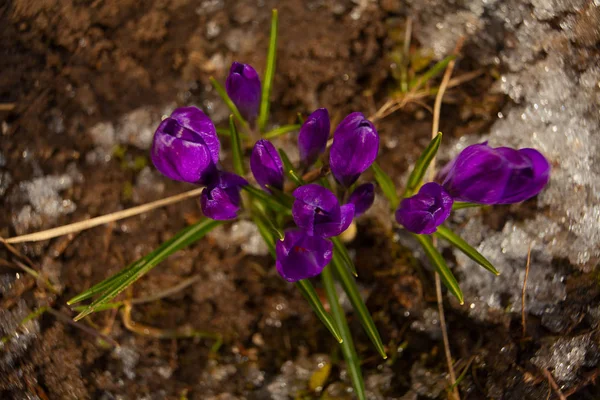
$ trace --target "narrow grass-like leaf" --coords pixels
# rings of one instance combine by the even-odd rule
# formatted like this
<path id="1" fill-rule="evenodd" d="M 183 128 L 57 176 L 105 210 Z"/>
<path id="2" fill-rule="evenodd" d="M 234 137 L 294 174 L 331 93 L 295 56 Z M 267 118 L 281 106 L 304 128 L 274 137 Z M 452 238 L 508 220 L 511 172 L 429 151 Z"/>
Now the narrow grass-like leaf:
<path id="1" fill-rule="evenodd" d="M 216 128 L 217 132 L 217 134 L 222 136 L 231 137 L 231 133 L 229 129 L 227 128 Z M 245 140 L 248 139 L 248 135 L 238 131 L 240 138 Z"/>
<path id="2" fill-rule="evenodd" d="M 236 118 L 241 123 L 245 130 L 248 130 L 248 124 L 242 116 L 236 106 L 228 95 L 225 89 L 214 77 L 210 77 L 210 81 L 217 93 L 222 99 Z"/>
<path id="3" fill-rule="evenodd" d="M 342 337 L 339 329 L 336 325 L 333 319 L 329 313 L 327 313 L 318 295 L 309 280 L 302 280 L 295 283 L 297 287 L 308 302 L 316 315 L 339 343 L 342 343 Z M 275 245 L 275 239 L 263 217 L 253 213 L 253 219 L 258 228 L 261 235 L 274 259 L 276 258 Z"/>
<path id="4" fill-rule="evenodd" d="M 419 88 L 428 81 L 434 77 L 442 73 L 446 68 L 449 63 L 457 57 L 455 55 L 451 55 L 446 57 L 438 62 L 432 67 L 424 73 L 415 78 L 410 81 L 409 86 L 411 89 L 415 88 Z"/>
<path id="5" fill-rule="evenodd" d="M 277 212 L 288 212 L 290 207 L 283 203 L 276 197 L 268 194 L 262 190 L 255 187 L 251 185 L 247 185 L 241 188 L 249 193 L 255 198 L 262 202 L 266 206 Z"/>
<path id="6" fill-rule="evenodd" d="M 284 192 L 284 191 L 274 187 L 267 185 L 267 187 L 271 192 L 274 197 L 282 204 L 284 204 L 287 208 L 291 209 L 295 200 L 293 196 L 291 194 Z"/>
<path id="7" fill-rule="evenodd" d="M 300 176 L 295 169 L 289 158 L 287 154 L 284 150 L 280 148 L 279 151 L 282 161 L 284 165 L 284 172 L 295 184 L 299 186 L 304 185 L 304 182 Z"/>
<path id="8" fill-rule="evenodd" d="M 263 135 L 265 139 L 272 139 L 287 133 L 295 131 L 300 129 L 301 125 L 297 124 L 293 124 L 295 125 L 284 125 L 278 128 L 272 130 L 268 132 Z"/>
<path id="9" fill-rule="evenodd" d="M 107 290 L 107 288 L 114 284 L 120 280 L 132 270 L 136 268 L 139 264 L 143 264 L 146 260 L 148 256 L 145 256 L 135 261 L 127 267 L 110 277 L 102 281 L 67 301 L 67 305 L 72 305 L 92 297 Z M 189 227 L 185 229 L 189 229 Z"/>
<path id="10" fill-rule="evenodd" d="M 275 71 L 278 23 L 278 13 L 276 9 L 272 9 L 271 27 L 269 45 L 267 56 L 265 72 L 263 80 L 260 109 L 258 120 L 259 129 L 262 133 L 266 126 L 269 117 L 270 99 L 271 88 Z"/>
<path id="11" fill-rule="evenodd" d="M 99 309 L 109 302 L 129 286 L 170 255 L 184 247 L 200 239 L 213 229 L 224 222 L 205 219 L 198 223 L 184 229 L 179 232 L 148 255 L 133 263 L 118 274 L 117 280 L 113 277 L 108 279 L 109 284 L 102 283 L 95 286 L 96 290 L 92 294 L 92 296 L 97 293 L 101 295 L 74 319 L 79 320 Z M 90 296 L 81 294 L 69 302 L 70 304 Z M 97 286 L 103 287 L 98 291 Z"/>
<path id="12" fill-rule="evenodd" d="M 464 304 L 464 296 L 454 276 L 445 261 L 443 257 L 433 245 L 432 241 L 428 235 L 424 235 L 412 234 L 419 242 L 423 248 L 427 256 L 440 276 L 442 281 L 451 293 L 459 300 L 460 304 Z"/>
<path id="13" fill-rule="evenodd" d="M 371 166 L 371 169 L 378 184 L 382 190 L 387 199 L 390 204 L 390 207 L 394 210 L 397 208 L 400 201 L 397 193 L 396 188 L 392 180 L 381 168 L 375 161 Z"/>
<path id="14" fill-rule="evenodd" d="M 296 282 L 296 286 L 310 305 L 317 316 L 338 342 L 341 343 L 344 341 L 339 328 L 334 321 L 331 315 L 327 313 L 319 297 L 310 281 L 306 279 Z"/>
<path id="15" fill-rule="evenodd" d="M 436 136 L 428 145 L 418 158 L 414 167 L 408 179 L 404 197 L 411 196 L 419 186 L 428 167 L 438 151 L 443 136 L 440 131 Z"/>
<path id="16" fill-rule="evenodd" d="M 496 275 L 500 274 L 498 270 L 481 254 L 474 248 L 458 235 L 448 228 L 444 226 L 440 225 L 437 229 L 435 235 L 447 241 L 457 248 L 474 261 L 481 265 L 482 267 Z"/>
<path id="17" fill-rule="evenodd" d="M 336 292 L 331 266 L 326 266 L 321 275 L 323 284 L 325 289 L 330 306 L 332 315 L 336 325 L 339 329 L 343 342 L 340 344 L 350 378 L 354 388 L 356 396 L 359 400 L 366 400 L 365 386 L 360 366 L 360 361 L 358 357 L 344 312 L 341 306 Z"/>
<path id="18" fill-rule="evenodd" d="M 345 246 L 338 237 L 332 237 L 331 239 L 334 245 L 335 251 L 341 258 L 347 269 L 356 277 L 358 276 L 355 266 Z"/>
<path id="19" fill-rule="evenodd" d="M 233 113 L 229 118 L 229 122 L 231 135 L 231 144 L 232 158 L 234 170 L 238 175 L 243 176 L 245 175 L 245 169 L 243 163 L 243 155 L 240 138 L 234 119 Z"/>
<path id="20" fill-rule="evenodd" d="M 357 316 L 363 327 L 367 335 L 383 359 L 388 359 L 378 331 L 366 306 L 360 294 L 359 289 L 354 279 L 345 267 L 340 255 L 334 252 L 332 263 L 331 263 L 341 284 L 349 299 Z"/>
<path id="21" fill-rule="evenodd" d="M 468 208 L 483 207 L 487 206 L 484 204 L 465 202 L 454 202 L 452 208 L 453 211 Z"/>

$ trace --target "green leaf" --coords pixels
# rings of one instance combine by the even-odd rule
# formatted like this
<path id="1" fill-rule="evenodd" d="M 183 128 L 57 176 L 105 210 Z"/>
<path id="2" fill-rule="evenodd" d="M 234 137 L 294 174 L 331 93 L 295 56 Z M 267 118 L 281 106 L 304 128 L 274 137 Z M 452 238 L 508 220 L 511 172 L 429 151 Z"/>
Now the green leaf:
<path id="1" fill-rule="evenodd" d="M 448 228 L 440 225 L 437 229 L 435 235 L 442 238 L 450 243 L 457 248 L 474 261 L 481 265 L 482 267 L 496 275 L 500 274 L 490 262 L 481 254 L 458 235 Z"/>
<path id="2" fill-rule="evenodd" d="M 381 168 L 375 161 L 371 166 L 371 169 L 373 172 L 376 180 L 390 204 L 390 207 L 395 210 L 398 206 L 400 201 L 396 191 L 396 188 L 392 180 Z"/>
<path id="3" fill-rule="evenodd" d="M 262 91 L 260 109 L 258 120 L 259 130 L 263 133 L 269 117 L 270 97 L 271 89 L 275 70 L 277 41 L 278 19 L 278 13 L 276 9 L 272 9 L 271 27 L 269 45 Z"/>
<path id="4" fill-rule="evenodd" d="M 419 242 L 423 248 L 427 256 L 440 276 L 442 281 L 448 289 L 459 301 L 461 305 L 464 304 L 464 299 L 463 294 L 454 276 L 442 256 L 433 245 L 432 241 L 428 235 L 412 234 Z"/>
<path id="5" fill-rule="evenodd" d="M 270 208 L 276 212 L 289 212 L 290 208 L 285 204 L 280 201 L 277 197 L 270 195 L 262 190 L 255 187 L 251 185 L 246 185 L 241 188 L 246 191 L 252 195 L 256 199 L 262 202 L 266 206 Z"/>
<path id="6" fill-rule="evenodd" d="M 332 264 L 341 284 L 349 299 L 357 316 L 363 327 L 367 335 L 383 359 L 388 359 L 378 331 L 366 306 L 360 295 L 359 289 L 353 277 L 349 274 L 348 270 L 344 267 L 342 259 L 340 255 L 334 252 Z"/>
<path id="7" fill-rule="evenodd" d="M 214 77 L 210 77 L 210 81 L 217 93 L 222 99 L 236 118 L 241 123 L 245 130 L 248 130 L 248 126 L 247 122 L 241 115 L 239 111 L 234 103 L 228 95 L 225 89 Z"/>
<path id="8" fill-rule="evenodd" d="M 146 256 L 134 262 L 129 266 L 112 277 L 102 282 L 83 293 L 70 300 L 67 304 L 72 304 L 100 293 L 100 296 L 95 300 L 83 311 L 75 317 L 75 321 L 79 320 L 103 307 L 119 294 L 170 255 L 183 248 L 197 241 L 223 222 L 205 219 L 178 232 L 174 237 L 170 239 Z"/>
<path id="9" fill-rule="evenodd" d="M 306 279 L 296 282 L 296 286 L 310 305 L 317 316 L 338 342 L 342 344 L 343 340 L 342 335 L 339 328 L 334 321 L 331 315 L 327 313 L 319 297 L 310 281 Z"/>
<path id="10" fill-rule="evenodd" d="M 428 81 L 443 72 L 446 68 L 449 63 L 457 57 L 454 55 L 450 55 L 438 62 L 431 68 L 421 75 L 415 78 L 410 81 L 409 86 L 411 89 L 420 87 Z"/>
<path id="11" fill-rule="evenodd" d="M 440 131 L 433 140 L 429 144 L 419 157 L 408 179 L 404 197 L 411 196 L 419 186 L 424 176 L 427 169 L 434 158 L 439 148 L 442 138 L 442 134 Z"/>
<path id="12" fill-rule="evenodd" d="M 297 287 L 308 302 L 316 315 L 339 343 L 342 343 L 342 337 L 339 329 L 329 313 L 327 313 L 318 295 L 309 280 L 302 280 L 295 283 Z M 260 233 L 268 248 L 273 258 L 276 259 L 275 244 L 275 239 L 263 217 L 253 213 L 253 219 L 258 228 Z"/>
<path id="13" fill-rule="evenodd" d="M 284 165 L 284 172 L 296 185 L 300 186 L 304 185 L 304 181 L 302 179 L 296 171 L 288 156 L 284 150 L 280 148 L 279 151 L 282 161 Z"/>
<path id="14" fill-rule="evenodd" d="M 487 205 L 483 204 L 466 202 L 454 202 L 452 208 L 453 212 L 454 211 L 467 208 L 481 207 L 485 207 Z"/>
<path id="15" fill-rule="evenodd" d="M 245 175 L 245 171 L 243 163 L 243 153 L 242 151 L 240 137 L 234 120 L 234 116 L 230 115 L 229 119 L 230 131 L 231 132 L 232 158 L 234 170 L 238 175 L 243 176 Z"/>
<path id="16" fill-rule="evenodd" d="M 335 251 L 341 258 L 341 259 L 346 266 L 349 271 L 356 277 L 358 276 L 355 266 L 346 248 L 339 238 L 340 237 L 332 237 L 331 239 L 334 245 Z"/>
<path id="17" fill-rule="evenodd" d="M 341 336 L 344 341 L 340 344 L 344 358 L 346 362 L 348 373 L 352 382 L 356 395 L 359 400 L 366 400 L 365 387 L 360 365 L 360 361 L 357 354 L 345 315 L 339 301 L 336 291 L 330 265 L 324 268 L 321 275 L 324 287 L 327 295 L 334 321 L 340 330 Z"/>
<path id="18" fill-rule="evenodd" d="M 297 124 L 293 124 L 295 125 L 284 125 L 278 128 L 272 130 L 268 132 L 263 135 L 265 139 L 272 139 L 287 133 L 295 131 L 300 129 L 301 125 Z"/>

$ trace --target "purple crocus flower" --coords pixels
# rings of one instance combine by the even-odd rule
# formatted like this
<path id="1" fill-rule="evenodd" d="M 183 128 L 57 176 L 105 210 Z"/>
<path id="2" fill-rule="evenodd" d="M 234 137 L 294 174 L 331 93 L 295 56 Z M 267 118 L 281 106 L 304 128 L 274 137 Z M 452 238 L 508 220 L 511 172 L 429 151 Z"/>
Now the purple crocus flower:
<path id="1" fill-rule="evenodd" d="M 243 118 L 250 122 L 254 121 L 258 113 L 261 95 L 261 84 L 260 79 L 255 69 L 248 64 L 233 62 L 231 66 L 229 74 L 226 80 L 226 91 L 229 96 L 238 109 Z"/>
<path id="2" fill-rule="evenodd" d="M 255 179 L 264 190 L 269 191 L 268 186 L 281 190 L 283 189 L 284 178 L 283 171 L 283 163 L 275 147 L 268 140 L 260 139 L 254 146 L 250 160 L 250 166 Z"/>
<path id="3" fill-rule="evenodd" d="M 324 268 L 331 260 L 333 255 L 332 250 L 333 245 L 330 241 L 317 236 L 310 236 L 300 230 L 289 230 L 285 232 L 284 239 L 277 242 L 276 247 L 276 268 L 280 275 L 286 280 L 292 282 L 313 277 L 321 273 Z"/>
<path id="4" fill-rule="evenodd" d="M 229 220 L 237 217 L 237 212 L 240 208 L 241 198 L 240 191 L 243 186 L 248 185 L 248 182 L 243 178 L 235 174 L 227 172 L 219 171 L 207 185 L 207 187 L 202 191 L 200 199 L 201 207 L 204 215 L 215 220 Z"/>
<path id="5" fill-rule="evenodd" d="M 355 213 L 354 217 L 358 217 L 368 210 L 372 205 L 374 201 L 375 197 L 374 186 L 372 183 L 366 183 L 359 186 L 353 191 L 348 200 L 348 202 L 354 205 L 355 209 Z"/>
<path id="6" fill-rule="evenodd" d="M 346 204 L 340 207 L 338 200 L 334 194 L 329 190 L 317 184 L 308 184 L 298 188 L 292 193 L 296 199 L 292 207 L 292 215 L 294 220 L 298 227 L 305 231 L 310 236 L 318 236 L 326 238 L 338 235 L 347 229 L 351 222 L 354 216 L 354 204 Z"/>
<path id="7" fill-rule="evenodd" d="M 549 181 L 550 164 L 540 152 L 534 149 L 526 148 L 518 150 L 506 147 L 491 148 L 486 142 L 467 147 L 452 161 L 441 170 L 438 179 L 455 200 L 486 204 L 508 204 L 523 201 L 537 195 Z"/>
<path id="8" fill-rule="evenodd" d="M 347 187 L 354 183 L 362 172 L 369 168 L 377 156 L 379 145 L 379 136 L 373 124 L 365 118 L 363 114 L 359 112 L 355 112 L 350 114 L 339 124 L 334 133 L 330 154 L 330 165 L 332 173 L 338 182 Z"/>
<path id="9" fill-rule="evenodd" d="M 443 187 L 434 182 L 429 182 L 422 186 L 417 194 L 409 198 L 403 199 L 395 214 L 397 222 L 405 227 L 408 231 L 419 234 L 430 234 L 435 232 L 437 227 L 443 223 L 449 216 L 452 209 L 453 201 L 452 197 L 445 191 Z"/>
<path id="10" fill-rule="evenodd" d="M 303 165 L 308 166 L 312 165 L 325 150 L 330 130 L 330 122 L 328 110 L 324 108 L 320 108 L 309 115 L 301 127 L 298 138 L 298 146 L 301 160 Z"/>
<path id="11" fill-rule="evenodd" d="M 214 124 L 202 111 L 195 107 L 182 107 L 174 110 L 170 116 L 162 121 L 155 132 L 151 149 L 151 159 L 156 168 L 164 175 L 173 180 L 204 184 L 215 172 L 218 163 L 220 144 Z"/>

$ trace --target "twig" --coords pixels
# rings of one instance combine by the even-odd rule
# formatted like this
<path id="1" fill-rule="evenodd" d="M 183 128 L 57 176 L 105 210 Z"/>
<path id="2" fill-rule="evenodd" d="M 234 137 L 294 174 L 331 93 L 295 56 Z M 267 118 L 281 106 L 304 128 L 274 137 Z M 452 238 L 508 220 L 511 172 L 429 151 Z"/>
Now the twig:
<path id="1" fill-rule="evenodd" d="M 173 196 L 120 211 L 85 220 L 39 232 L 10 238 L 6 239 L 0 238 L 0 242 L 5 244 L 38 241 L 45 240 L 72 233 L 88 229 L 111 222 L 141 214 L 142 213 L 187 199 L 191 197 L 199 196 L 204 188 L 196 188 L 196 189 Z"/>
<path id="2" fill-rule="evenodd" d="M 186 326 L 174 330 L 160 329 L 133 321 L 131 315 L 132 306 L 130 302 L 126 301 L 121 315 L 124 326 L 130 331 L 140 335 L 151 337 L 157 339 L 197 338 L 207 338 L 215 340 L 215 343 L 210 350 L 215 353 L 222 344 L 222 339 L 221 334 L 199 331 Z"/>
<path id="3" fill-rule="evenodd" d="M 596 368 L 596 369 L 586 375 L 582 381 L 574 387 L 571 388 L 563 394 L 568 398 L 568 397 L 574 394 L 581 389 L 586 386 L 593 383 L 594 385 L 596 380 L 600 374 L 600 368 Z"/>
<path id="4" fill-rule="evenodd" d="M 196 275 L 191 277 L 184 280 L 176 285 L 172 286 L 161 292 L 154 294 L 150 296 L 137 298 L 130 301 L 131 304 L 142 304 L 155 301 L 163 298 L 168 297 L 184 289 L 194 283 L 200 279 L 200 275 Z"/>
<path id="5" fill-rule="evenodd" d="M 532 243 L 530 243 L 528 248 L 526 266 L 525 275 L 522 288 L 521 311 L 522 333 L 522 337 L 525 338 L 526 336 L 526 318 L 525 305 L 526 287 L 530 268 L 531 252 Z"/>
<path id="6" fill-rule="evenodd" d="M 15 103 L 0 103 L 0 111 L 10 111 L 14 109 L 16 105 Z"/>
<path id="7" fill-rule="evenodd" d="M 545 368 L 541 370 L 546 377 L 547 378 L 550 385 L 555 392 L 557 396 L 558 396 L 560 400 L 566 400 L 566 398 L 557 384 L 551 373 L 546 369 Z"/>
<path id="8" fill-rule="evenodd" d="M 70 325 L 102 340 L 114 347 L 119 347 L 119 344 L 113 339 L 91 328 L 80 323 L 74 322 L 71 317 L 67 316 L 62 313 L 51 308 L 47 308 L 46 311 L 62 322 L 66 324 Z"/>
<path id="9" fill-rule="evenodd" d="M 444 348 L 452 391 L 452 397 L 456 400 L 460 400 L 460 396 L 456 382 L 456 375 L 454 370 L 444 312 L 441 282 L 439 274 L 435 271 L 435 280 L 436 294 L 440 324 L 444 346 Z M 439 123 L 442 100 L 453 71 L 456 58 L 449 62 L 447 66 L 435 100 L 434 107 L 432 129 L 431 134 L 432 140 L 437 135 L 439 128 Z M 431 161 L 429 173 L 430 180 L 433 180 L 435 176 L 435 156 Z M 464 38 L 460 37 L 453 53 L 458 54 L 462 47 L 463 39 Z M 432 245 L 437 246 L 437 241 L 434 236 Z"/>

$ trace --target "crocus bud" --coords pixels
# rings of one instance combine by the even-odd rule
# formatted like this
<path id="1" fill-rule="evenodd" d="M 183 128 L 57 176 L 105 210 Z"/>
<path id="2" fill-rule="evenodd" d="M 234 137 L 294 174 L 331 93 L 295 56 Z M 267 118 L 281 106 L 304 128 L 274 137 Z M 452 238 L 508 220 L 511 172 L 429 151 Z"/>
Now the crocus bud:
<path id="1" fill-rule="evenodd" d="M 305 166 L 309 166 L 313 164 L 321 154 L 325 151 L 330 129 L 330 121 L 328 111 L 324 108 L 319 108 L 307 117 L 300 130 L 298 138 L 298 145 L 301 161 Z"/>
<path id="2" fill-rule="evenodd" d="M 156 168 L 164 175 L 173 180 L 204 184 L 215 172 L 219 157 L 220 144 L 214 124 L 202 111 L 195 107 L 182 107 L 173 111 L 170 117 L 163 120 L 155 132 L 151 149 L 151 159 Z"/>
<path id="3" fill-rule="evenodd" d="M 506 147 L 492 148 L 485 143 L 468 146 L 452 161 L 441 170 L 438 179 L 451 196 L 456 200 L 487 204 L 507 204 L 521 202 L 538 194 L 549 181 L 550 164 L 541 153 L 534 149 L 527 148 L 518 150 Z"/>
<path id="4" fill-rule="evenodd" d="M 283 164 L 277 150 L 268 140 L 262 139 L 255 143 L 251 156 L 250 161 L 251 170 L 257 182 L 264 190 L 269 191 L 268 186 L 281 190 L 283 189 L 284 178 L 283 171 Z"/>
<path id="5" fill-rule="evenodd" d="M 445 191 L 443 187 L 433 181 L 422 186 L 417 194 L 409 198 L 403 199 L 395 215 L 397 222 L 405 227 L 408 231 L 419 234 L 430 234 L 435 232 L 438 226 L 442 224 L 449 216 L 452 209 L 453 201 L 452 197 Z"/>
<path id="6" fill-rule="evenodd" d="M 326 238 L 338 235 L 347 229 L 351 222 L 354 216 L 354 204 L 346 204 L 340 207 L 338 200 L 332 192 L 322 186 L 315 184 L 308 184 L 298 188 L 292 193 L 296 199 L 292 207 L 292 215 L 294 220 L 298 227 L 305 231 L 310 236 L 318 236 Z"/>
<path id="7" fill-rule="evenodd" d="M 258 113 L 261 95 L 261 84 L 260 79 L 255 69 L 248 64 L 233 62 L 231 66 L 229 74 L 226 80 L 226 92 L 238 109 L 243 118 L 250 122 L 254 121 Z"/>
<path id="8" fill-rule="evenodd" d="M 332 259 L 332 243 L 328 240 L 315 236 L 310 236 L 300 230 L 289 230 L 285 232 L 284 239 L 277 242 L 276 247 L 276 268 L 279 274 L 286 280 L 292 282 L 317 276 Z"/>
<path id="9" fill-rule="evenodd" d="M 368 169 L 377 157 L 379 145 L 379 136 L 373 124 L 365 118 L 362 113 L 356 112 L 350 114 L 339 124 L 334 133 L 333 142 L 330 153 L 330 164 L 331 170 L 336 180 L 346 187 L 348 187 L 356 181 L 361 173 Z"/>
<path id="10" fill-rule="evenodd" d="M 352 193 L 348 199 L 348 203 L 352 203 L 355 208 L 355 218 L 361 215 L 365 212 L 371 207 L 373 203 L 375 198 L 374 185 L 371 183 L 366 183 L 357 187 Z"/>
<path id="11" fill-rule="evenodd" d="M 240 208 L 241 198 L 240 192 L 242 187 L 248 184 L 245 179 L 235 174 L 226 172 L 219 171 L 207 185 L 207 187 L 202 191 L 200 199 L 201 208 L 205 216 L 215 220 L 229 220 L 237 217 L 237 212 Z"/>

